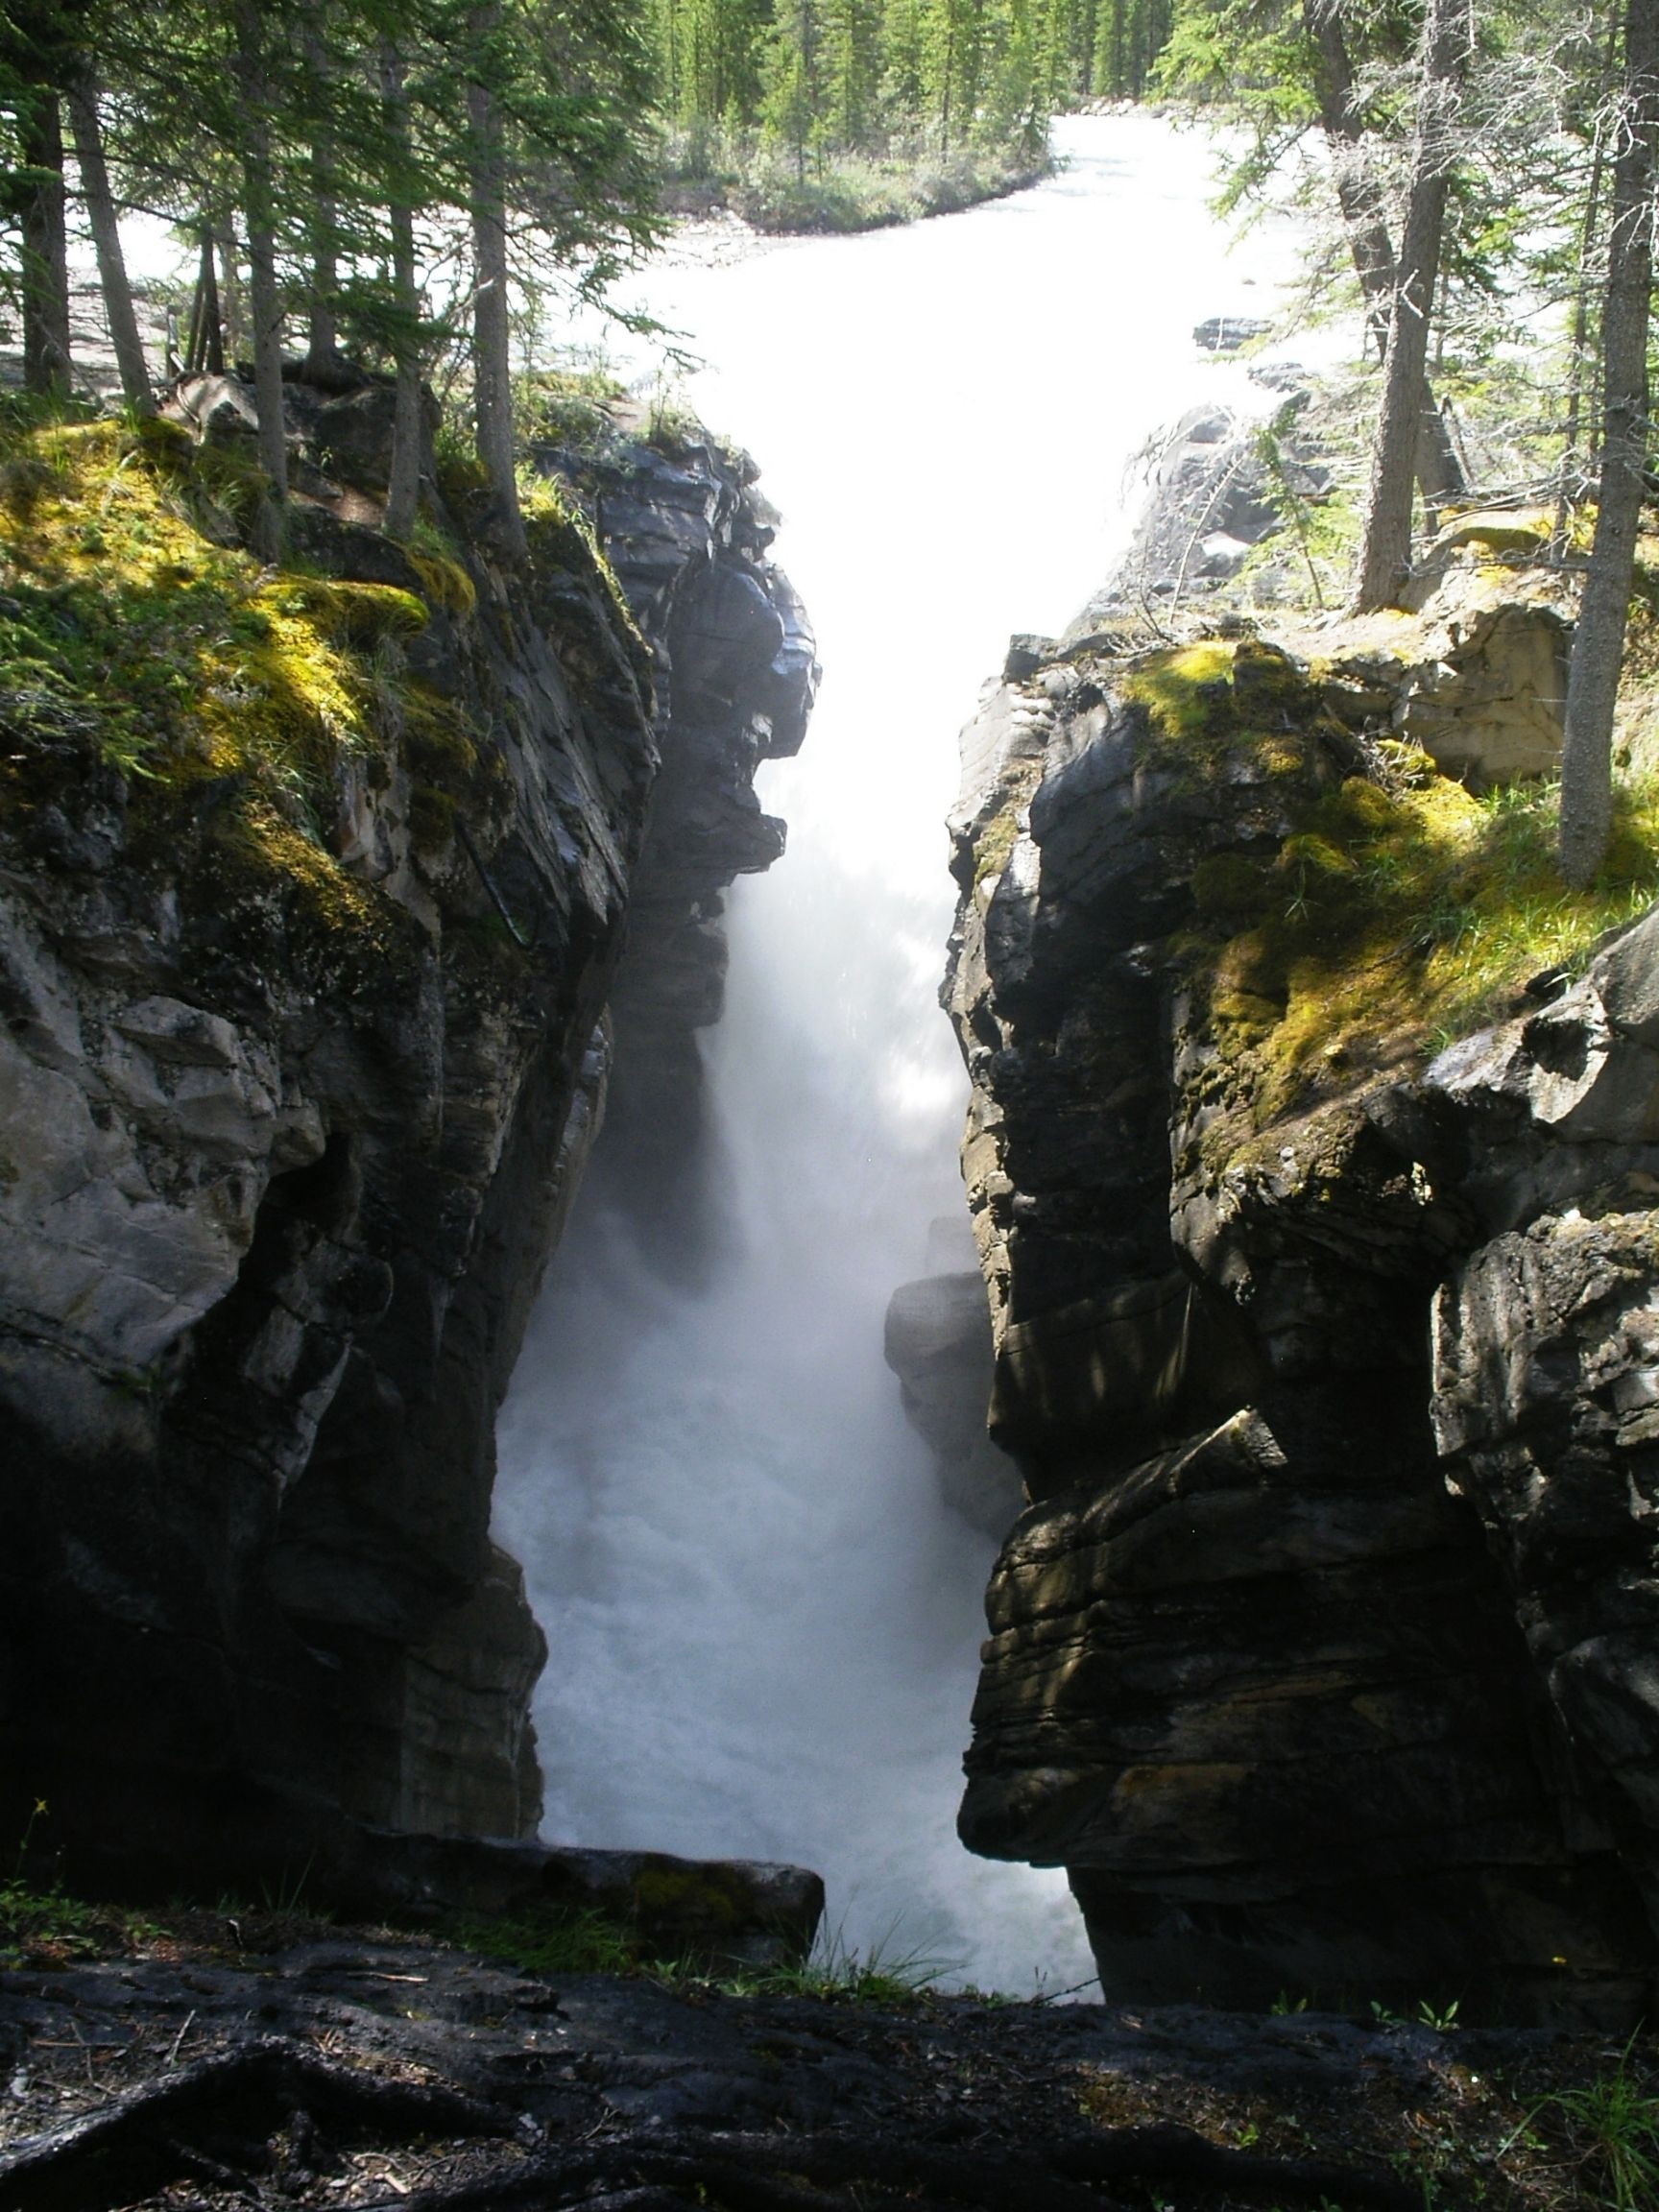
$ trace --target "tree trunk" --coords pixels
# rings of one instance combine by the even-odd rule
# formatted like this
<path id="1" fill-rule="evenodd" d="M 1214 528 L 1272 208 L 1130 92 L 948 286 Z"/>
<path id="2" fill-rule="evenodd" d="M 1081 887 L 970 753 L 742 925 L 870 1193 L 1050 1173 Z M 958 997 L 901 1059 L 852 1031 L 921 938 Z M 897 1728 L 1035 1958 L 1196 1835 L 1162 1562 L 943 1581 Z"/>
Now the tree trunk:
<path id="1" fill-rule="evenodd" d="M 186 375 L 205 372 L 216 375 L 225 373 L 225 337 L 215 262 L 217 246 L 211 227 L 203 226 L 198 279 L 196 284 L 182 367 Z"/>
<path id="2" fill-rule="evenodd" d="M 219 302 L 221 366 L 228 362 L 233 370 L 245 354 L 246 325 L 246 300 L 240 275 L 238 247 L 231 214 L 222 211 L 213 222 L 213 240 L 218 261 L 217 294 Z"/>
<path id="3" fill-rule="evenodd" d="M 422 434 L 419 340 L 419 303 L 413 213 L 396 178 L 390 212 L 395 322 L 393 344 L 397 373 L 392 457 L 384 525 L 387 535 L 400 541 L 410 538 L 418 513 Z M 400 57 L 391 48 L 383 46 L 380 60 L 382 94 L 402 167 L 407 161 L 408 121 L 404 90 L 405 70 Z"/>
<path id="4" fill-rule="evenodd" d="M 127 404 L 142 416 L 155 413 L 155 398 L 133 308 L 103 145 L 94 86 L 84 77 L 68 94 L 72 132 L 88 222 L 93 235 L 107 319 Z"/>
<path id="5" fill-rule="evenodd" d="M 504 175 L 505 159 L 501 124 L 493 95 L 486 84 L 475 80 L 468 85 L 469 114 L 472 140 L 470 187 L 475 273 L 473 322 L 473 368 L 477 454 L 487 472 L 495 503 L 497 535 L 502 550 L 515 559 L 525 557 L 527 544 L 517 491 L 513 422 Z M 474 37 L 486 42 L 496 27 L 499 9 L 493 3 L 473 10 L 470 23 Z"/>
<path id="6" fill-rule="evenodd" d="M 1602 428 L 1597 523 L 1569 667 L 1562 759 L 1561 867 L 1568 883 L 1581 888 L 1592 879 L 1604 854 L 1612 817 L 1611 741 L 1645 483 L 1648 432 L 1647 328 L 1651 298 L 1654 167 L 1659 127 L 1659 0 L 1627 0 L 1620 145 L 1614 167 L 1611 235 L 1602 324 Z"/>
<path id="7" fill-rule="evenodd" d="M 411 535 L 418 513 L 422 438 L 421 370 L 415 325 L 419 316 L 413 216 L 407 207 L 395 207 L 391 212 L 395 301 L 400 326 L 396 342 L 396 384 L 393 448 L 385 523 L 387 534 L 402 541 Z"/>
<path id="8" fill-rule="evenodd" d="M 1384 359 L 1399 271 L 1381 199 L 1366 153 L 1366 135 L 1336 0 L 1303 0 L 1304 22 L 1314 46 L 1314 87 L 1322 130 L 1332 154 L 1333 180 L 1354 265 L 1367 307 L 1367 322 L 1380 357 Z M 1467 493 L 1467 479 L 1427 376 L 1423 380 L 1415 469 L 1426 505 L 1435 506 Z"/>
<path id="9" fill-rule="evenodd" d="M 326 121 L 319 126 L 312 142 L 310 165 L 313 206 L 309 227 L 311 235 L 311 290 L 306 370 L 307 379 L 325 388 L 338 378 L 343 365 L 339 360 L 337 301 L 339 282 L 338 251 L 338 203 L 335 191 L 335 149 L 331 131 Z M 320 27 L 321 9 L 314 10 L 303 36 L 308 65 L 322 87 L 327 82 L 328 60 Z"/>
<path id="10" fill-rule="evenodd" d="M 1460 85 L 1473 40 L 1468 0 L 1429 0 L 1422 35 L 1417 122 L 1405 234 L 1399 262 L 1384 366 L 1382 414 L 1374 445 L 1371 485 L 1353 604 L 1359 613 L 1391 605 L 1409 570 L 1413 487 L 1423 428 L 1428 344 L 1435 298 Z"/>
<path id="11" fill-rule="evenodd" d="M 274 180 L 267 117 L 270 102 L 259 12 L 254 0 L 236 0 L 237 70 L 244 103 L 243 172 L 250 269 L 250 303 L 252 325 L 254 397 L 258 421 L 258 457 L 271 488 L 255 522 L 254 544 L 262 559 L 273 562 L 281 559 L 286 518 L 287 465 L 281 354 L 283 313 L 276 261 Z"/>
<path id="12" fill-rule="evenodd" d="M 25 186 L 21 213 L 22 277 L 21 288 L 25 388 L 34 394 L 67 397 L 72 388 L 61 119 L 58 93 L 36 85 L 18 102 L 22 165 L 37 173 Z"/>
<path id="13" fill-rule="evenodd" d="M 1606 165 L 1607 134 L 1603 122 L 1598 119 L 1579 242 L 1572 328 L 1570 379 L 1552 542 L 1557 559 L 1566 556 L 1573 479 L 1584 407 L 1593 265 Z M 1610 26 L 1602 72 L 1603 100 L 1613 82 L 1618 53 L 1618 25 Z"/>

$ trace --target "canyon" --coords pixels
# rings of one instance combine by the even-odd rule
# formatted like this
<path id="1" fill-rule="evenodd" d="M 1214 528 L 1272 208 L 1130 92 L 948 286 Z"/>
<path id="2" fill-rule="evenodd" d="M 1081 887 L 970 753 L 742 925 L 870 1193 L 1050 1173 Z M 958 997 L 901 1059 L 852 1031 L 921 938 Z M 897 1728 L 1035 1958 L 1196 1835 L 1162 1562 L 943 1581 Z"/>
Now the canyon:
<path id="1" fill-rule="evenodd" d="M 1146 577 L 1068 628 L 1015 638 L 964 734 L 954 918 L 941 867 L 936 744 L 968 707 L 1009 577 L 1031 575 L 1031 621 L 1059 624 L 1110 565 L 1104 482 L 1127 458 L 1093 399 L 1039 425 L 1016 469 L 998 425 L 1038 414 L 1025 341 L 983 347 L 1005 384 L 950 386 L 976 341 L 938 319 L 913 255 L 937 252 L 951 282 L 994 239 L 1011 270 L 1031 265 L 1031 204 L 1067 225 L 1057 265 L 1132 186 L 1106 156 L 916 240 L 823 241 L 720 273 L 767 332 L 721 415 L 781 457 L 776 489 L 807 521 L 832 515 L 838 564 L 804 529 L 799 582 L 751 462 L 696 421 L 635 403 L 593 445 L 533 448 L 532 560 L 512 570 L 493 552 L 475 485 L 442 489 L 445 553 L 395 547 L 362 519 L 385 486 L 387 389 L 291 388 L 304 578 L 292 608 L 373 626 L 378 742 L 276 795 L 252 842 L 247 777 L 205 761 L 176 793 L 22 685 L 3 701 L 18 734 L 1 827 L 0 1831 L 28 1839 L 32 1863 L 98 1892 L 303 1882 L 352 1911 L 594 1906 L 730 1958 L 801 1952 L 835 1897 L 878 1938 L 883 1917 L 986 1986 L 1094 1970 L 1108 1998 L 1264 2008 L 1460 2003 L 1472 2016 L 1625 2025 L 1645 2015 L 1653 1971 L 1654 1205 L 1659 1190 L 1659 938 L 1633 895 L 1598 942 L 1451 997 L 1435 966 L 1463 940 L 1446 854 L 1493 843 L 1549 764 L 1569 595 L 1529 569 L 1512 525 L 1455 529 L 1420 601 L 1382 639 L 1232 612 L 1214 590 L 1272 517 L 1231 507 L 1177 532 L 1166 632 Z M 832 733 L 840 777 L 798 808 L 800 749 L 819 677 L 812 626 L 875 641 L 813 747 Z M 868 324 L 824 312 L 832 266 L 851 295 L 911 300 L 917 392 L 855 373 Z M 124 458 L 165 474 L 238 449 L 239 392 L 192 387 L 184 423 Z M 1135 402 L 1193 374 L 1185 294 L 1133 349 Z M 1204 227 L 1182 149 L 1123 119 L 1194 234 Z M 990 1577 L 959 1849 L 950 1832 L 978 1594 Z M 1196 266 L 1184 281 L 1223 334 L 1248 303 Z M 1189 419 L 1188 447 L 1249 445 L 1250 415 Z M 967 1070 L 966 1211 L 949 1157 Z M 941 942 L 956 1046 L 928 1002 Z M 915 407 L 950 426 L 917 470 Z"/>
<path id="2" fill-rule="evenodd" d="M 1431 994 L 1482 926 L 1479 867 L 1465 858 L 1459 914 L 1428 924 L 1428 877 L 1396 899 L 1405 849 L 1478 852 L 1513 775 L 1561 687 L 1516 675 L 1559 652 L 1571 587 L 1542 578 L 1511 516 L 1449 531 L 1382 655 L 1362 625 L 1318 624 L 1295 659 L 1260 624 L 1221 612 L 1172 646 L 1102 599 L 1059 640 L 1022 639 L 964 741 L 964 788 L 954 819 L 959 908 L 946 997 L 974 1083 L 963 1161 L 994 1329 L 989 1430 L 1021 1467 L 1027 1503 L 996 1566 L 960 1831 L 972 1850 L 1067 1865 L 1110 2000 L 1407 2005 L 1426 1992 L 1503 2019 L 1640 2020 L 1651 1991 L 1650 1447 L 1659 940 L 1651 916 L 1608 930 L 1582 973 L 1514 950 L 1480 1027 L 1448 1037 Z"/>

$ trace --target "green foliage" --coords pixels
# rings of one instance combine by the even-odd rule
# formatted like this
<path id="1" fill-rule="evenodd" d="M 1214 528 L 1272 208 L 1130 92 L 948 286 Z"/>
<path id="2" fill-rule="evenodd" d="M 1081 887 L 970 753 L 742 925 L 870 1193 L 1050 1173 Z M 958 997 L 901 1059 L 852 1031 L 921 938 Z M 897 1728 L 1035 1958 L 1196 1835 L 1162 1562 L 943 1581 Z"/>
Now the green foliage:
<path id="1" fill-rule="evenodd" d="M 670 172 L 679 186 L 719 186 L 744 215 L 767 228 L 859 228 L 960 205 L 1030 178 L 1045 160 L 1047 120 L 1054 110 L 1098 91 L 1139 90 L 1168 25 L 1167 0 L 780 0 L 767 10 L 749 0 L 658 0 L 653 22 L 664 108 L 671 121 Z M 1101 56 L 1115 72 L 1106 83 L 1098 74 Z"/>
<path id="2" fill-rule="evenodd" d="M 1096 34 L 1091 60 L 1092 89 L 1110 97 L 1140 100 L 1153 83 L 1175 27 L 1176 12 L 1169 0 L 1102 0 L 1095 12 Z"/>
<path id="3" fill-rule="evenodd" d="M 241 549 L 209 541 L 197 526 L 205 496 L 195 471 L 204 453 L 160 424 L 43 421 L 31 426 L 16 417 L 0 434 L 0 720 L 8 740 L 0 765 L 0 812 L 18 818 L 53 803 L 95 768 L 127 780 L 128 833 L 141 851 L 211 853 L 239 887 L 276 887 L 320 936 L 375 962 L 401 957 L 410 926 L 406 914 L 341 866 L 331 843 L 345 767 L 381 784 L 401 755 L 427 815 L 477 795 L 485 765 L 474 746 L 450 727 L 464 710 L 410 680 L 402 645 L 428 623 L 427 600 L 407 589 L 265 568 Z M 471 605 L 471 583 L 454 556 L 432 549 L 412 558 L 434 601 L 463 614 Z"/>
<path id="4" fill-rule="evenodd" d="M 1659 2088 L 1650 2070 L 1639 2068 L 1633 2036 L 1611 2070 L 1586 2084 L 1553 2093 L 1534 2107 L 1528 2122 L 1549 2115 L 1563 2128 L 1577 2163 L 1581 2203 L 1608 2207 L 1610 2212 L 1654 2212 L 1659 2205 Z"/>
<path id="5" fill-rule="evenodd" d="M 462 242 L 484 250 L 474 209 L 500 205 L 514 285 L 531 314 L 549 288 L 596 302 L 658 235 L 651 47 L 640 0 L 242 0 L 228 9 L 188 0 L 165 8 L 93 0 L 51 12 L 33 3 L 0 21 L 0 212 L 16 216 L 43 185 L 60 192 L 62 175 L 28 166 L 30 115 L 56 117 L 67 88 L 88 79 L 103 87 L 102 131 L 120 202 L 167 214 L 217 245 L 220 321 L 230 358 L 252 342 L 249 293 L 271 258 L 282 311 L 311 317 L 313 345 L 325 354 L 343 340 L 359 358 L 416 371 L 445 366 L 446 382 L 487 384 L 504 365 L 501 341 L 471 312 L 482 292 Z M 444 250 L 430 256 L 426 297 L 416 297 L 408 234 L 415 210 Z M 58 16 L 51 38 L 27 37 L 18 27 L 37 13 Z M 18 252 L 13 287 L 36 268 Z M 24 45 L 31 88 L 18 94 Z M 258 343 L 270 363 L 270 322 Z"/>
<path id="6" fill-rule="evenodd" d="M 599 361 L 589 358 L 532 371 L 518 378 L 515 394 L 515 419 L 525 445 L 552 444 L 582 454 L 601 453 L 615 436 L 614 408 L 626 396 L 625 388 Z"/>
<path id="7" fill-rule="evenodd" d="M 445 1932 L 455 1943 L 527 1973 L 553 1974 L 598 1973 L 628 1974 L 640 1970 L 641 1960 L 637 1938 L 626 1927 L 596 1910 L 546 1906 L 509 1915 L 465 1914 L 452 1921 Z"/>
<path id="8" fill-rule="evenodd" d="M 32 1879 L 27 1868 L 39 1825 L 49 1819 L 49 1807 L 45 1799 L 36 1798 L 18 1841 L 12 1875 L 0 1884 L 0 1968 L 31 1961 L 55 1964 L 132 1946 L 156 1933 L 152 1922 L 125 1910 L 92 1904 L 70 1896 L 58 1880 L 43 1884 Z"/>
<path id="9" fill-rule="evenodd" d="M 863 1953 L 846 1943 L 843 1929 L 821 1931 L 806 1960 L 725 1972 L 711 1984 L 730 1994 L 797 1996 L 885 2007 L 912 2004 L 928 1992 L 947 1963 L 913 1947 L 899 1946 L 894 1930 Z M 670 1967 L 672 1978 L 685 1979 Z"/>
<path id="10" fill-rule="evenodd" d="M 1427 756 L 1407 745 L 1384 746 L 1382 780 L 1361 776 L 1320 789 L 1317 701 L 1292 663 L 1263 647 L 1213 641 L 1143 660 L 1123 685 L 1147 717 L 1143 757 L 1191 788 L 1240 778 L 1258 786 L 1280 778 L 1293 825 L 1269 855 L 1219 853 L 1199 863 L 1191 881 L 1197 922 L 1187 950 L 1191 974 L 1206 994 L 1230 1083 L 1249 1096 L 1256 1126 L 1509 1011 L 1521 984 L 1542 970 L 1580 968 L 1604 933 L 1640 916 L 1659 894 L 1659 779 L 1636 779 L 1620 791 L 1607 862 L 1587 890 L 1568 891 L 1555 865 L 1560 787 L 1548 781 L 1501 786 L 1480 799 L 1437 773 Z"/>
<path id="11" fill-rule="evenodd" d="M 720 1918 L 719 1899 L 709 1897 L 708 1872 L 645 1868 L 631 1911 L 626 1918 L 593 1908 L 546 1905 L 505 1915 L 472 1913 L 456 1917 L 445 1930 L 447 1939 L 528 1973 L 637 1975 L 686 1991 L 709 1990 L 731 1996 L 796 1996 L 884 2006 L 911 2003 L 930 1987 L 943 1966 L 919 1952 L 878 1942 L 864 1954 L 847 1945 L 841 1934 L 821 1935 L 806 1960 L 742 1967 L 709 1960 L 717 1936 L 706 1947 L 690 1947 L 672 1957 L 659 1956 L 649 1932 L 653 1920 L 688 1911 L 711 1925 Z"/>

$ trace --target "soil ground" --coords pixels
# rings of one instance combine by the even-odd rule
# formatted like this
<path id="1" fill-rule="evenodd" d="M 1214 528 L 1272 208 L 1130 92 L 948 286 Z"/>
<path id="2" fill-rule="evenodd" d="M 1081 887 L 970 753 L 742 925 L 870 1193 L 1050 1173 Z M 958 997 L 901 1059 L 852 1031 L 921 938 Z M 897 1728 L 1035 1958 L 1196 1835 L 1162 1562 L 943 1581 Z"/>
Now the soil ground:
<path id="1" fill-rule="evenodd" d="M 1214 2212 L 1237 2206 L 1548 2209 L 1653 2200 L 1640 2192 L 1618 2198 L 1617 2144 L 1597 2140 L 1596 2103 L 1628 2106 L 1620 2141 L 1636 2150 L 1659 2113 L 1649 2053 L 1589 2035 L 1493 2032 L 1304 2013 L 1263 2018 L 1185 2008 L 1141 2010 L 927 1995 L 885 2002 L 731 1989 L 684 1978 L 525 1972 L 435 1937 L 224 1911 L 173 1914 L 165 1932 L 129 1920 L 124 1936 L 36 1941 L 0 1978 L 0 2208 L 229 2207 L 598 2207 L 600 2212 L 665 2212 L 691 2204 L 749 2212 L 867 2212 L 920 2205 Z"/>

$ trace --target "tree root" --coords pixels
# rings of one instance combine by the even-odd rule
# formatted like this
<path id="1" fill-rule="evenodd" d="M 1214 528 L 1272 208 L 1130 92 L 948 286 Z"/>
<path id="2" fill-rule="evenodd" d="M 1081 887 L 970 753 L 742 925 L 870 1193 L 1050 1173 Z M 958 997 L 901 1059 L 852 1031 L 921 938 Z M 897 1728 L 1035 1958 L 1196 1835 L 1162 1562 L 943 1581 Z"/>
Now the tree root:
<path id="1" fill-rule="evenodd" d="M 976 2150 L 889 2130 L 799 2135 L 683 2129 L 549 2150 L 488 2173 L 383 2201 L 381 2212 L 555 2212 L 562 2206 L 610 2200 L 619 2212 L 662 2212 L 710 2194 L 732 2212 L 852 2212 L 871 2189 L 902 2198 L 907 2205 L 964 2207 L 973 2212 L 1106 2212 L 1114 2184 L 1196 2189 L 1261 2203 L 1340 2206 L 1343 2212 L 1421 2212 L 1419 2196 L 1389 2173 L 1220 2147 L 1184 2127 L 1153 2126 L 1082 2132 L 1015 2144 L 991 2136 Z M 270 2138 L 287 2126 L 308 2146 L 317 2122 L 396 2141 L 421 2135 L 515 2138 L 516 2115 L 447 2087 L 404 2082 L 327 2061 L 288 2037 L 269 2037 L 202 2060 L 0 2158 L 0 2212 L 104 2212 L 186 2176 L 235 2191 L 271 2167 Z"/>
<path id="2" fill-rule="evenodd" d="M 0 2158 L 0 2212 L 89 2212 L 145 2196 L 183 2173 L 234 2178 L 234 2156 L 215 2156 L 227 2136 L 240 2148 L 262 2144 L 297 2111 L 402 2139 L 418 2134 L 472 2135 L 511 2132 L 513 2117 L 446 2087 L 394 2080 L 328 2061 L 289 2039 L 267 2037 L 188 2065 L 100 2111 L 72 2120 Z"/>
<path id="3" fill-rule="evenodd" d="M 1008 2150 L 1000 2145 L 972 2152 L 874 2137 L 709 2134 L 614 2144 L 537 2158 L 507 2173 L 431 2189 L 396 2200 L 397 2212 L 519 2212 L 589 2201 L 587 2191 L 609 2182 L 709 2191 L 733 2212 L 852 2212 L 844 2187 L 881 2188 L 903 2194 L 908 2203 L 962 2205 L 985 2212 L 1098 2212 L 1113 2200 L 1099 2189 L 1114 2182 L 1181 2184 L 1273 2203 L 1331 2204 L 1348 2212 L 1421 2212 L 1420 2194 L 1389 2174 L 1310 2159 L 1283 2159 L 1217 2146 L 1185 2128 L 1166 2126 L 1115 2129 Z M 394 2212 L 390 2198 L 370 2212 Z"/>

